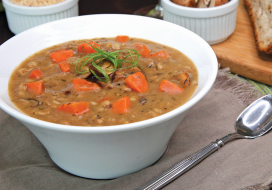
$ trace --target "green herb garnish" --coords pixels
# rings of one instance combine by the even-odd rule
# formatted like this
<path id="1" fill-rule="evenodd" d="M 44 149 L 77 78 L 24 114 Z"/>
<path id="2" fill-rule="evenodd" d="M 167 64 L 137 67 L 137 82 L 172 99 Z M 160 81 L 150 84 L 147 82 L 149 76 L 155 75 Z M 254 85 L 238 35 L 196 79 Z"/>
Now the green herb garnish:
<path id="1" fill-rule="evenodd" d="M 123 69 L 127 69 L 136 66 L 139 59 L 140 54 L 135 50 L 133 49 L 120 50 L 112 52 L 108 52 L 101 50 L 98 46 L 88 43 L 96 52 L 97 53 L 92 53 L 85 56 L 77 60 L 76 59 L 76 64 L 75 68 L 76 72 L 81 74 L 86 73 L 91 71 L 94 76 L 99 80 L 106 83 L 110 81 L 109 74 L 108 76 L 107 71 L 109 72 L 110 71 L 114 72 L 118 69 L 122 68 Z M 113 64 L 113 68 L 110 68 L 104 69 L 98 65 L 101 64 L 103 60 L 107 60 L 111 62 Z M 93 64 L 91 65 L 100 72 L 104 77 L 104 78 L 97 75 L 94 70 L 84 70 L 84 67 L 89 64 Z M 124 56 L 124 58 L 123 59 L 119 59 L 119 53 L 121 52 L 128 52 L 128 55 Z M 132 65 L 124 67 L 123 63 L 129 63 Z M 131 57 L 131 61 L 127 59 Z M 79 66 L 80 62 L 82 64 Z"/>

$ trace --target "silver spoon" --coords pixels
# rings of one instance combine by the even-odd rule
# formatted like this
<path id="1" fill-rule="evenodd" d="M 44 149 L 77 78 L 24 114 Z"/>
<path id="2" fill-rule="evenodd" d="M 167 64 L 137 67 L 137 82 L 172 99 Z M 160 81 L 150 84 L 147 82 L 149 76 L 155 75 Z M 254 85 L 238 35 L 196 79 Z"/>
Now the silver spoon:
<path id="1" fill-rule="evenodd" d="M 136 189 L 139 190 L 151 190 L 160 189 L 168 184 L 192 168 L 203 160 L 210 155 L 216 151 L 225 144 L 235 139 L 253 139 L 263 135 L 267 133 L 272 127 L 272 95 L 266 95 L 259 99 L 254 102 L 250 105 L 241 113 L 237 119 L 235 124 L 235 128 L 236 132 L 227 135 L 220 139 L 218 139 L 202 149 L 195 153 L 191 156 L 178 163 L 142 186 Z"/>

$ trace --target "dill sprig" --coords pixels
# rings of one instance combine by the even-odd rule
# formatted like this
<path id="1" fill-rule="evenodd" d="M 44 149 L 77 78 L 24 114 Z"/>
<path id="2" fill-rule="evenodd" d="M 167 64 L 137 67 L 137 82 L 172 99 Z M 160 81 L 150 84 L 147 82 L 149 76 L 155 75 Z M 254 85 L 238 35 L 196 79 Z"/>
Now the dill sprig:
<path id="1" fill-rule="evenodd" d="M 97 45 L 88 43 L 96 52 L 97 53 L 92 53 L 85 56 L 75 61 L 76 63 L 75 69 L 77 73 L 84 74 L 82 73 L 92 72 L 93 75 L 99 80 L 106 83 L 110 81 L 109 74 L 108 76 L 107 71 L 111 71 L 114 72 L 118 69 L 122 68 L 123 69 L 127 69 L 136 66 L 139 59 L 140 54 L 135 50 L 133 49 L 120 50 L 112 52 L 109 52 L 101 50 Z M 103 60 L 107 60 L 111 62 L 113 64 L 113 68 L 104 69 L 98 65 L 101 64 Z M 94 68 L 98 70 L 104 77 L 104 78 L 97 75 L 94 70 L 84 70 L 84 67 L 89 64 L 92 64 Z M 125 56 L 121 59 L 118 58 L 120 52 L 128 52 L 128 55 Z M 122 63 L 129 63 L 132 65 L 124 67 Z M 131 57 L 131 61 L 127 59 Z M 80 62 L 82 64 L 79 66 Z"/>

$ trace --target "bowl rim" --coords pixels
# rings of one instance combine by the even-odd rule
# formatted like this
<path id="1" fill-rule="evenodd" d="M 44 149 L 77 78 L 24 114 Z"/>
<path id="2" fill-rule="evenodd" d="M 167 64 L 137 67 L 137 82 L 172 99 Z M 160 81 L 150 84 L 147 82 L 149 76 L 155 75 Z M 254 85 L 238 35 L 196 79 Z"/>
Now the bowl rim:
<path id="1" fill-rule="evenodd" d="M 13 3 L 9 0 L 2 0 L 3 5 L 6 10 L 19 14 L 28 15 L 46 15 L 64 11 L 72 7 L 76 4 L 77 4 L 79 0 L 64 0 L 64 1 L 59 3 L 46 6 L 31 7 L 27 6 L 18 5 Z"/>
<path id="2" fill-rule="evenodd" d="M 135 130 L 158 124 L 171 119 L 176 116 L 192 107 L 201 99 L 206 95 L 211 88 L 216 78 L 218 70 L 218 62 L 216 56 L 214 52 L 208 43 L 196 34 L 187 29 L 182 27 L 185 30 L 186 30 L 194 35 L 196 39 L 206 47 L 207 47 L 207 51 L 212 59 L 212 64 L 211 69 L 212 75 L 199 92 L 191 99 L 181 106 L 171 111 L 157 117 L 137 122 L 127 124 L 107 126 L 74 126 L 58 124 L 45 121 L 34 118 L 24 114 L 24 113 L 11 107 L 7 104 L 0 98 L 0 108 L 7 113 L 12 116 L 21 121 L 38 127 L 45 128 L 50 130 L 72 132 L 83 133 L 87 132 L 98 133 L 104 133 Z M 123 18 L 124 16 L 129 17 L 137 17 L 141 19 L 151 19 L 155 22 L 163 22 L 169 25 L 173 25 L 175 27 L 181 27 L 177 25 L 163 20 L 135 15 L 117 14 L 96 14 L 92 15 L 88 15 L 77 17 L 73 17 L 60 20 L 53 21 L 45 24 L 40 25 L 25 31 L 13 37 L 1 45 L 0 48 L 4 45 L 10 41 L 16 40 L 18 37 L 24 35 L 30 31 L 40 27 L 49 26 L 52 24 L 55 24 L 64 20 L 68 20 L 74 22 L 78 19 L 85 17 L 93 17 L 97 16 L 101 17 L 106 16 L 120 16 Z"/>
<path id="3" fill-rule="evenodd" d="M 221 16 L 229 13 L 236 10 L 239 4 L 239 0 L 231 0 L 227 3 L 216 7 L 206 8 L 201 8 L 187 7 L 175 4 L 170 0 L 161 0 L 162 5 L 163 9 L 167 10 L 168 11 L 177 15 L 188 17 L 197 18 L 207 18 Z"/>

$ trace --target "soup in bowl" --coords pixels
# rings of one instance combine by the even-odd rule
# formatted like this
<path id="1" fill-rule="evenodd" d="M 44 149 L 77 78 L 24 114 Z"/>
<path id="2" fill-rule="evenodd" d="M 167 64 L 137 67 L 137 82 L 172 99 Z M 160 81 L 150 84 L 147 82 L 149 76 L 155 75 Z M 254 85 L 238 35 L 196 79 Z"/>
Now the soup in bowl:
<path id="1" fill-rule="evenodd" d="M 24 113 L 35 118 L 54 123 L 77 126 L 110 126 L 131 123 L 145 120 L 153 118 L 171 111 L 175 109 L 188 101 L 197 87 L 198 81 L 198 75 L 196 67 L 190 59 L 179 51 L 164 45 L 145 40 L 120 35 L 114 38 L 101 38 L 71 41 L 48 48 L 37 53 L 27 59 L 18 67 L 14 71 L 10 78 L 9 85 L 9 93 L 11 101 Z"/>
<path id="2" fill-rule="evenodd" d="M 0 91 L 0 107 L 21 122 L 37 137 L 47 150 L 52 160 L 60 167 L 68 172 L 82 177 L 98 179 L 107 179 L 119 177 L 142 169 L 154 163 L 162 156 L 173 133 L 190 108 L 203 98 L 213 84 L 216 77 L 218 66 L 216 57 L 210 46 L 202 39 L 188 30 L 176 25 L 160 20 L 138 16 L 126 15 L 91 15 L 60 20 L 45 24 L 26 31 L 10 39 L 0 47 L 0 54 L 3 58 L 0 67 L 0 74 L 2 81 Z"/>

